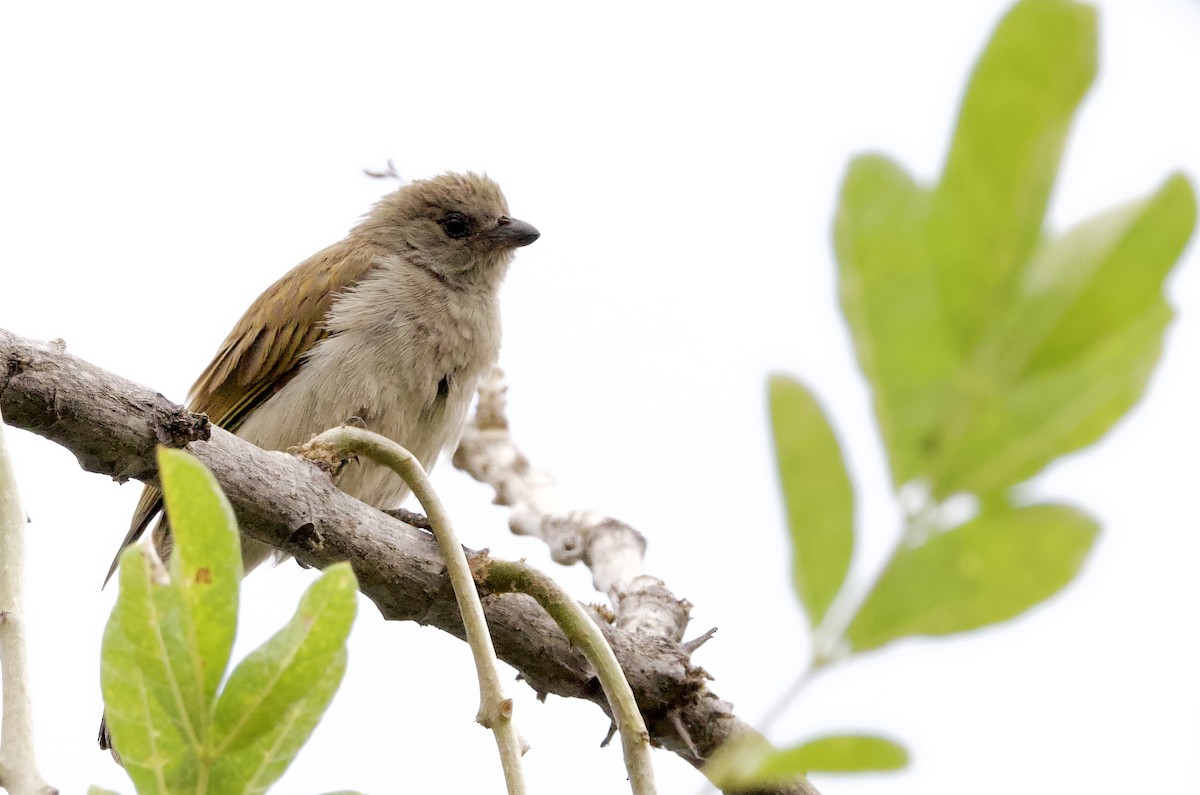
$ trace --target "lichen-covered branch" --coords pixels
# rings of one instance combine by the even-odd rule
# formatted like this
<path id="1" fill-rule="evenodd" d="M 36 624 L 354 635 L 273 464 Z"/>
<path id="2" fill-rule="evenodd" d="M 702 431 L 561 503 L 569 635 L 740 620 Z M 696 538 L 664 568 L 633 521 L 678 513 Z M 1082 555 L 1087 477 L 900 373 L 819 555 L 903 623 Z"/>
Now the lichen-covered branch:
<path id="1" fill-rule="evenodd" d="M 506 414 L 506 389 L 502 370 L 496 367 L 481 387 L 475 415 L 466 427 L 452 462 L 476 479 L 494 487 L 496 504 L 512 507 L 509 522 L 512 533 L 537 537 L 546 543 L 554 560 L 566 566 L 581 561 L 592 570 L 594 587 L 609 596 L 617 626 L 628 631 L 640 631 L 675 641 L 681 640 L 689 618 L 690 604 L 675 597 L 660 579 L 645 574 L 642 561 L 647 542 L 641 533 L 623 522 L 594 511 L 562 509 L 552 476 L 533 467 L 517 446 L 509 430 Z"/>
<path id="2" fill-rule="evenodd" d="M 85 469 L 120 479 L 155 480 L 155 442 L 184 444 L 211 469 L 234 506 L 242 532 L 278 547 L 305 564 L 320 568 L 345 559 L 352 562 L 362 590 L 388 619 L 419 621 L 463 638 L 461 618 L 436 544 L 428 534 L 399 522 L 336 489 L 326 474 L 313 464 L 283 453 L 263 451 L 216 427 L 206 442 L 207 423 L 149 390 L 78 359 L 56 345 L 29 341 L 0 329 L 0 409 L 11 426 L 28 429 L 71 450 Z M 705 673 L 690 664 L 690 650 L 663 636 L 611 626 L 602 628 L 632 687 L 653 741 L 698 766 L 722 744 L 754 731 L 708 688 Z M 522 673 L 523 679 L 539 693 L 586 699 L 607 710 L 607 702 L 586 661 L 533 599 L 521 594 L 493 594 L 483 602 L 497 655 Z M 772 789 L 771 793 L 815 793 L 806 781 Z"/>

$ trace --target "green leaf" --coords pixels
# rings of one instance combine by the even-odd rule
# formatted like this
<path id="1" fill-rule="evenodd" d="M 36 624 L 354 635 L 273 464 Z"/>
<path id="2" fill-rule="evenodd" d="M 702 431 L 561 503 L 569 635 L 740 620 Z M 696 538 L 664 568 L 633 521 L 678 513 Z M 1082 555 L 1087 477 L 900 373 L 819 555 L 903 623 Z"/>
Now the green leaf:
<path id="1" fill-rule="evenodd" d="M 750 789 L 768 783 L 761 780 L 759 772 L 765 760 L 779 753 L 762 735 L 755 733 L 748 733 L 719 747 L 704 765 L 702 772 L 715 787 L 723 791 Z"/>
<path id="2" fill-rule="evenodd" d="M 190 617 L 194 652 L 202 661 L 198 668 L 202 674 L 203 701 L 207 712 L 227 668 L 237 627 L 238 595 L 242 573 L 240 542 L 233 510 L 215 479 L 203 464 L 186 452 L 159 447 L 158 462 L 166 509 L 171 522 L 174 544 L 169 564 L 171 576 L 180 591 Z"/>
<path id="3" fill-rule="evenodd" d="M 168 580 L 160 564 L 139 546 L 123 553 L 119 597 L 110 622 L 102 655 L 107 719 L 111 735 L 140 791 L 150 782 L 157 788 L 179 789 L 195 778 L 207 739 L 214 695 L 226 668 L 236 628 L 237 594 L 240 577 L 240 547 L 231 509 L 208 471 L 186 452 L 158 448 L 160 476 L 174 540 Z M 142 779 L 133 770 L 142 770 Z"/>
<path id="4" fill-rule="evenodd" d="M 232 510 L 209 472 L 187 453 L 159 449 L 159 468 L 174 539 L 169 576 L 146 545 L 132 546 L 121 557 L 119 597 L 105 632 L 102 654 L 102 679 L 109 729 L 139 794 L 189 792 L 262 793 L 278 779 L 311 733 L 339 685 L 346 666 L 345 643 L 356 607 L 356 580 L 347 563 L 330 567 L 305 595 L 292 621 L 238 666 L 214 706 L 213 700 L 228 662 L 235 629 L 241 572 L 240 543 Z"/>
<path id="5" fill-rule="evenodd" d="M 972 350 L 995 320 L 1007 309 L 1022 270 L 1039 239 L 1047 201 L 1055 179 L 1063 145 L 1075 110 L 1095 77 L 1096 67 L 1096 15 L 1092 7 L 1062 0 L 1022 0 L 1002 19 L 974 70 L 965 95 L 945 168 L 934 194 L 929 227 L 929 238 L 941 305 L 949 325 L 964 352 Z"/>
<path id="6" fill-rule="evenodd" d="M 1165 279 L 1180 257 L 1193 232 L 1196 220 L 1196 196 L 1186 176 L 1174 174 L 1151 196 L 1124 205 L 1085 222 L 1050 245 L 1033 261 L 1024 291 L 1031 298 L 1022 305 L 1020 314 L 1028 319 L 1027 304 L 1048 305 L 1057 322 L 1044 334 L 1034 336 L 1039 344 L 1032 354 L 1027 368 L 1033 372 L 1049 371 L 1078 359 L 1107 336 L 1136 323 L 1139 317 L 1154 306 L 1167 306 L 1162 292 Z"/>
<path id="7" fill-rule="evenodd" d="M 843 183 L 835 228 L 842 306 L 851 327 L 860 365 L 872 386 L 876 413 L 890 459 L 894 486 L 924 479 L 935 501 L 962 490 L 986 497 L 1039 473 L 1051 460 L 1098 440 L 1139 399 L 1160 353 L 1162 334 L 1172 314 L 1162 295 L 1162 283 L 1181 253 L 1195 226 L 1196 200 L 1187 179 L 1174 175 L 1154 196 L 1095 218 L 1057 240 L 1041 241 L 1044 214 L 1071 119 L 1096 73 L 1095 11 L 1067 0 L 1022 0 L 999 23 L 970 79 L 942 179 L 930 195 L 887 159 L 871 156 L 854 159 Z"/>
<path id="8" fill-rule="evenodd" d="M 180 606 L 173 590 L 163 583 L 165 572 L 157 559 L 152 559 L 143 545 L 129 547 L 122 555 L 119 573 L 120 594 L 105 629 L 102 645 L 101 681 L 108 728 L 122 756 L 123 763 L 140 794 L 173 792 L 183 787 L 196 773 L 194 749 L 197 743 L 188 713 L 196 701 L 195 678 L 183 665 L 172 665 L 172 658 L 191 659 L 179 649 Z"/>
<path id="9" fill-rule="evenodd" d="M 891 463 L 893 482 L 897 487 L 929 472 L 929 460 L 944 407 L 945 395 L 961 360 L 941 315 L 934 274 L 929 266 L 925 232 L 930 198 L 901 168 L 882 156 L 869 155 L 853 159 L 842 184 L 834 231 L 842 309 L 850 325 L 859 363 L 872 388 L 875 411 Z"/>
<path id="10" fill-rule="evenodd" d="M 1139 400 L 1160 354 L 1163 333 L 1172 315 L 1168 306 L 1164 303 L 1151 307 L 1126 328 L 1101 340 L 1086 356 L 1051 372 L 1032 374 L 1005 389 L 997 389 L 974 406 L 970 425 L 949 445 L 941 463 L 935 496 L 941 497 L 958 490 L 984 494 L 1031 478 L 1055 458 L 1096 441 Z"/>
<path id="11" fill-rule="evenodd" d="M 1153 196 L 1103 214 L 1044 246 L 1028 271 L 1022 293 L 1012 311 L 984 346 L 971 386 L 963 390 L 957 434 L 949 437 L 937 470 L 935 497 L 959 490 L 981 493 L 1002 488 L 1033 476 L 1055 458 L 1096 441 L 1139 400 L 1160 353 L 1163 331 L 1173 315 L 1163 295 L 1163 282 L 1185 247 L 1195 225 L 1196 201 L 1189 182 L 1178 175 L 1168 180 Z"/>
<path id="12" fill-rule="evenodd" d="M 769 381 L 769 397 L 779 475 L 786 507 L 793 554 L 793 580 L 795 589 L 813 625 L 819 624 L 842 584 L 850 564 L 854 541 L 854 495 L 838 443 L 823 411 L 805 386 L 784 376 L 775 375 Z"/>
<path id="13" fill-rule="evenodd" d="M 771 746 L 761 735 L 751 734 L 720 748 L 704 768 L 704 773 L 714 785 L 723 790 L 747 790 L 765 787 L 779 787 L 804 777 L 810 772 L 882 772 L 902 769 L 910 763 L 906 748 L 891 740 L 874 735 L 833 735 L 815 739 L 794 748 L 780 751 Z"/>
<path id="14" fill-rule="evenodd" d="M 101 787 L 97 785 L 91 785 L 86 795 L 120 795 L 117 791 Z"/>
<path id="15" fill-rule="evenodd" d="M 815 772 L 880 772 L 900 770 L 909 765 L 909 753 L 903 746 L 882 736 L 870 735 L 848 734 L 844 735 L 830 735 L 810 740 L 795 748 L 779 752 L 765 761 L 761 771 L 766 775 L 777 775 Z"/>
<path id="16" fill-rule="evenodd" d="M 876 648 L 903 637 L 914 635 L 944 635 L 968 631 L 1013 618 L 1056 593 L 1076 576 L 1099 530 L 1096 521 L 1071 507 L 1046 504 L 1010 509 L 995 507 L 965 524 L 932 537 L 919 546 L 901 549 L 892 559 L 852 621 L 846 636 L 853 651 L 860 652 Z"/>
<path id="17" fill-rule="evenodd" d="M 217 762 L 212 772 L 212 792 L 236 792 L 252 795 L 266 792 L 283 774 L 310 736 L 337 691 L 345 671 L 347 655 L 344 648 L 335 654 L 299 700 L 284 705 L 277 722 L 242 746 L 225 753 Z"/>
<path id="18" fill-rule="evenodd" d="M 348 563 L 329 567 L 306 592 L 292 620 L 264 644 L 254 651 L 233 671 L 217 703 L 214 722 L 214 785 L 221 791 L 262 792 L 282 774 L 318 722 L 341 681 L 346 662 L 345 642 L 356 611 L 356 581 Z"/>

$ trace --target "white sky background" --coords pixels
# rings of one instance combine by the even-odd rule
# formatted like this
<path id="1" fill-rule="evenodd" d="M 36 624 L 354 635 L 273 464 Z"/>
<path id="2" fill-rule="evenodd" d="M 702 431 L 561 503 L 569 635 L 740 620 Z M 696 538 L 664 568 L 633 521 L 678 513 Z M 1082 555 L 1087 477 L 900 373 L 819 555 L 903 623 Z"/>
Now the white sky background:
<path id="1" fill-rule="evenodd" d="M 649 536 L 648 568 L 695 605 L 691 637 L 714 625 L 721 631 L 696 657 L 741 716 L 754 722 L 799 670 L 808 645 L 790 584 L 763 394 L 768 371 L 787 371 L 811 383 L 833 416 L 856 478 L 861 536 L 854 572 L 861 583 L 878 563 L 898 524 L 865 391 L 835 299 L 830 227 L 839 179 L 850 156 L 867 148 L 888 152 L 927 181 L 939 172 L 962 86 L 1005 1 L 866 0 L 836 3 L 605 3 L 586 13 L 573 3 L 364 3 L 255 9 L 247 5 L 6 4 L 0 15 L 0 326 L 37 339 L 64 338 L 73 353 L 180 400 L 251 299 L 294 264 L 340 237 L 390 184 L 361 176 L 390 157 L 409 179 L 448 170 L 485 170 L 505 187 L 513 214 L 538 226 L 543 238 L 520 253 L 503 292 L 512 425 L 526 453 L 556 476 L 570 504 L 620 516 Z M 1200 265 L 1194 245 L 1169 285 L 1179 316 L 1146 399 L 1103 443 L 1052 468 L 1033 491 L 1078 503 L 1105 520 L 1105 531 L 1081 578 L 1056 601 L 1016 622 L 949 641 L 906 640 L 819 677 L 770 735 L 781 745 L 831 730 L 878 730 L 906 741 L 915 755 L 909 772 L 881 777 L 817 777 L 824 793 L 1195 792 L 1200 786 L 1197 491 L 1200 388 Z M 363 599 L 346 679 L 328 716 L 275 792 L 503 792 L 491 736 L 472 723 L 477 692 L 467 647 L 437 630 L 383 622 Z M 31 652 L 41 768 L 67 794 L 97 782 L 133 793 L 125 774 L 95 747 L 100 634 L 116 590 L 97 590 L 139 491 L 81 471 L 68 452 L 16 430 L 10 435 L 29 516 Z M 1174 168 L 1200 177 L 1200 4 L 1191 0 L 1102 1 L 1101 75 L 1078 116 L 1050 213 L 1055 229 L 1154 188 Z M 513 682 L 534 793 L 627 792 L 618 748 L 597 749 L 608 723 L 593 705 L 551 697 L 544 706 Z M 597 599 L 585 571 L 556 568 L 537 542 L 512 537 L 489 492 L 445 463 L 435 475 L 466 544 L 542 565 L 585 600 Z M 243 601 L 240 655 L 282 624 L 312 575 L 291 564 L 249 578 Z M 696 793 L 702 778 L 668 752 L 655 753 L 661 793 Z"/>

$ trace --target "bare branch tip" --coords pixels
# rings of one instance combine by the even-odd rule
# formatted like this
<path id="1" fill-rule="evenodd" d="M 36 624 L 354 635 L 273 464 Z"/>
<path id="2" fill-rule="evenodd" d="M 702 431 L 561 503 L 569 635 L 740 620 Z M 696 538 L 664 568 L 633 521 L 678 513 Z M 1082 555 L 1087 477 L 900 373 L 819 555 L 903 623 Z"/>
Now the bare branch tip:
<path id="1" fill-rule="evenodd" d="M 153 411 L 153 430 L 157 443 L 175 449 L 181 449 L 195 441 L 207 441 L 211 438 L 212 428 L 209 418 L 206 414 L 189 411 L 160 394 L 156 394 Z"/>
<path id="2" fill-rule="evenodd" d="M 717 631 L 717 627 L 713 627 L 698 637 L 680 644 L 682 649 L 691 657 L 693 653 L 713 637 Z"/>

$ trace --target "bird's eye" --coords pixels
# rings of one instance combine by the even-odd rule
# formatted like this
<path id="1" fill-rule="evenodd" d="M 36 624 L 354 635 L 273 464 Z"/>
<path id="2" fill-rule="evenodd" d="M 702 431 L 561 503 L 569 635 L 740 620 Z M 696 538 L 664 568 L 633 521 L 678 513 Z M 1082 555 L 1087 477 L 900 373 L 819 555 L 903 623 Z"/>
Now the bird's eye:
<path id="1" fill-rule="evenodd" d="M 471 230 L 470 224 L 467 218 L 460 213 L 454 212 L 445 216 L 440 223 L 446 235 L 451 238 L 456 239 L 463 238 L 470 234 Z"/>

